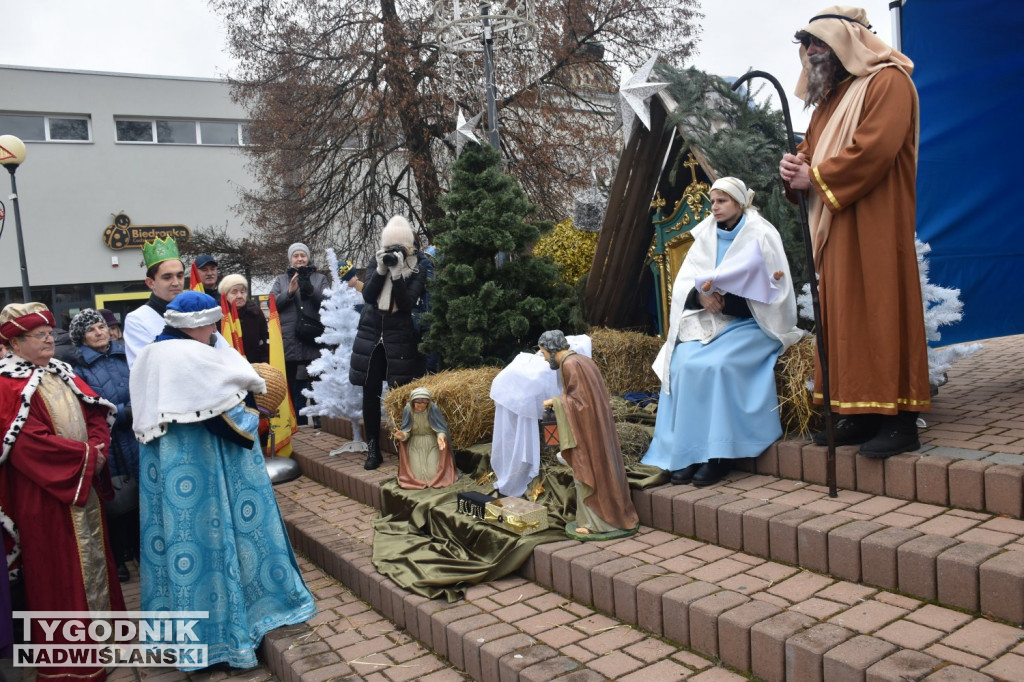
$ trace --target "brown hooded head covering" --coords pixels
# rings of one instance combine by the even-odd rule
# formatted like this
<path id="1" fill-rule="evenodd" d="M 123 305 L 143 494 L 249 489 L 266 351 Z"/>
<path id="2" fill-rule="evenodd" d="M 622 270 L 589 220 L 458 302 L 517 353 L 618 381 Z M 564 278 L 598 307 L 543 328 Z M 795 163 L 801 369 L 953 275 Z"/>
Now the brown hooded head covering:
<path id="1" fill-rule="evenodd" d="M 905 55 L 888 45 L 873 32 L 864 9 L 850 6 L 834 5 L 825 8 L 812 17 L 808 25 L 799 30 L 797 34 L 806 33 L 820 39 L 830 47 L 850 74 L 858 77 L 872 73 L 888 65 L 900 66 L 909 76 L 913 69 L 913 62 Z M 796 96 L 805 101 L 807 88 L 807 75 L 810 67 L 805 48 L 801 45 L 799 51 L 803 68 L 795 90 Z"/>

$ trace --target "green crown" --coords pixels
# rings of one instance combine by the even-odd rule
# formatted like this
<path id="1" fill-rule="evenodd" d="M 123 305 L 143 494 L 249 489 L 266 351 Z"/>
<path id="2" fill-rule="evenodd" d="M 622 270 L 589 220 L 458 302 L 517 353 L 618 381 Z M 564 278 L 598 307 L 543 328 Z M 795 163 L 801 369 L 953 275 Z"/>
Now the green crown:
<path id="1" fill-rule="evenodd" d="M 151 242 L 145 242 L 142 248 L 143 256 L 147 270 L 154 265 L 167 260 L 177 259 L 181 260 L 177 244 L 173 238 L 168 237 L 164 239 L 158 238 Z"/>

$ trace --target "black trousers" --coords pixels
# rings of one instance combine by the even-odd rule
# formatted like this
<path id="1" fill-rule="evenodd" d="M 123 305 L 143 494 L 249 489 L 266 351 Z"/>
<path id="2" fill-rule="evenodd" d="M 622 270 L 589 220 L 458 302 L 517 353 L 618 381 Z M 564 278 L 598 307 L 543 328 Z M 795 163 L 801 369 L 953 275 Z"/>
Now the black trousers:
<path id="1" fill-rule="evenodd" d="M 366 441 L 373 439 L 379 440 L 381 419 L 381 404 L 382 384 L 386 381 L 388 365 L 384 348 L 382 344 L 378 344 L 371 353 L 366 379 L 363 389 L 363 397 L 362 406 Z"/>
<path id="2" fill-rule="evenodd" d="M 306 370 L 308 362 L 302 361 L 286 361 L 286 378 L 289 392 L 292 404 L 295 411 L 298 425 L 304 425 L 308 423 L 308 418 L 299 414 L 301 409 L 306 406 L 307 398 L 301 393 L 302 389 L 310 388 L 310 383 Z"/>

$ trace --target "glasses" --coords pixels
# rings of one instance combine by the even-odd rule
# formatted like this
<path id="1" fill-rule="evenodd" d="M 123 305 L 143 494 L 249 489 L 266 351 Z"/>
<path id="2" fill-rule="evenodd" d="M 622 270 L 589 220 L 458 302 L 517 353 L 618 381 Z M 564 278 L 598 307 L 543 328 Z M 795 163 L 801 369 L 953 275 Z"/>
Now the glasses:
<path id="1" fill-rule="evenodd" d="M 814 36 L 807 35 L 800 40 L 801 45 L 805 48 L 809 47 L 811 45 L 821 48 L 827 47 L 826 43 L 820 39 Z"/>
<path id="2" fill-rule="evenodd" d="M 55 335 L 53 331 L 48 332 L 42 332 L 31 334 L 26 333 L 22 335 L 22 336 L 34 339 L 41 340 L 48 338 L 54 339 Z"/>

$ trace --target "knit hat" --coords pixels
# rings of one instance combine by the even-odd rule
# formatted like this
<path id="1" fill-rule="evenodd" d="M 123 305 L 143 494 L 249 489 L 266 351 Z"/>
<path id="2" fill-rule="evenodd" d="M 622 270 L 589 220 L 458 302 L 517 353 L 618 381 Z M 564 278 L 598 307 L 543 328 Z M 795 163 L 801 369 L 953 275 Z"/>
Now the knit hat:
<path id="1" fill-rule="evenodd" d="M 305 244 L 300 242 L 296 242 L 289 246 L 288 251 L 288 259 L 290 264 L 292 256 L 296 251 L 301 251 L 305 252 L 308 259 L 311 256 L 309 248 Z"/>
<path id="2" fill-rule="evenodd" d="M 98 311 L 103 317 L 108 327 L 121 326 L 121 323 L 116 314 L 112 311 L 108 309 L 102 308 L 104 309 L 98 309 Z"/>
<path id="3" fill-rule="evenodd" d="M 754 194 L 753 190 L 748 190 L 744 182 L 734 177 L 722 177 L 715 181 L 710 190 L 719 190 L 727 194 L 732 198 L 744 209 L 750 208 Z"/>
<path id="4" fill-rule="evenodd" d="M 76 346 L 82 346 L 86 333 L 90 327 L 98 323 L 108 324 L 102 314 L 95 310 L 90 308 L 85 308 L 73 317 L 68 330 L 72 343 Z"/>
<path id="5" fill-rule="evenodd" d="M 192 290 L 186 290 L 177 296 L 167 305 L 164 318 L 167 325 L 174 328 L 188 329 L 216 323 L 222 319 L 223 314 L 219 305 L 212 297 L 204 293 Z"/>
<path id="6" fill-rule="evenodd" d="M 414 234 L 408 220 L 401 216 L 393 216 L 382 230 L 380 241 L 381 247 L 386 247 L 398 244 L 407 247 L 408 252 L 412 252 L 415 248 Z"/>
<path id="7" fill-rule="evenodd" d="M 231 274 L 224 277 L 219 284 L 218 289 L 221 294 L 227 294 L 233 287 L 241 285 L 248 289 L 248 283 L 244 276 L 237 274 Z"/>
<path id="8" fill-rule="evenodd" d="M 28 303 L 10 303 L 0 311 L 0 340 L 6 342 L 37 327 L 45 325 L 56 327 L 54 317 L 46 305 L 38 302 L 30 302 Z"/>

